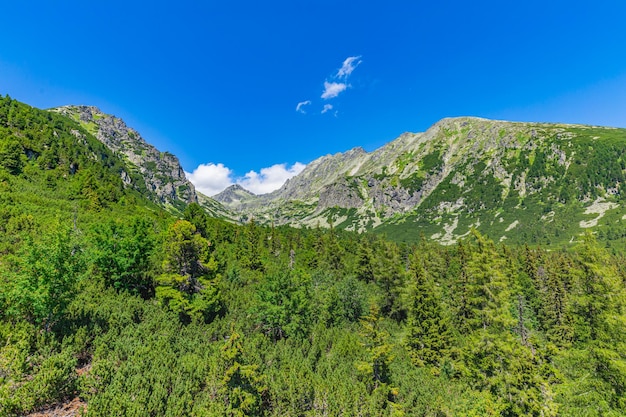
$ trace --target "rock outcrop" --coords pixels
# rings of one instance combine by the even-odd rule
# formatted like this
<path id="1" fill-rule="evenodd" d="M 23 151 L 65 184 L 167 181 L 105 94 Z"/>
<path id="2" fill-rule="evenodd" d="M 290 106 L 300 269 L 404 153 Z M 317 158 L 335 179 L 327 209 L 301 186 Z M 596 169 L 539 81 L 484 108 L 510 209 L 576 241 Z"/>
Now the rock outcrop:
<path id="1" fill-rule="evenodd" d="M 122 119 L 104 113 L 94 106 L 63 106 L 53 110 L 77 120 L 91 133 L 111 150 L 123 156 L 131 166 L 139 172 L 145 181 L 145 187 L 150 198 L 157 203 L 169 207 L 173 207 L 181 210 L 187 204 L 191 202 L 198 202 L 198 197 L 192 183 L 188 181 L 177 157 L 167 152 L 161 152 L 145 141 L 137 131 L 127 126 Z M 128 175 L 125 171 L 121 175 L 123 180 L 127 179 Z"/>

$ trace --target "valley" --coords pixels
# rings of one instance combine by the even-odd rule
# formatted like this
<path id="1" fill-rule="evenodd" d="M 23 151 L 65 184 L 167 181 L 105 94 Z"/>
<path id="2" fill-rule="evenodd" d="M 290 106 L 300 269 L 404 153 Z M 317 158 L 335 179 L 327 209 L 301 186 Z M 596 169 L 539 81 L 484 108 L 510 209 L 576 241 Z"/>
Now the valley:
<path id="1" fill-rule="evenodd" d="M 195 191 L 175 155 L 159 151 L 122 120 L 87 105 L 41 110 L 7 97 L 0 97 L 0 416 L 236 416 L 617 416 L 626 414 L 626 273 L 624 211 L 621 195 L 625 172 L 626 130 L 590 126 L 507 122 L 465 117 L 442 120 L 423 133 L 407 133 L 371 153 L 359 148 L 318 158 L 275 192 L 257 196 L 236 185 L 211 198 Z"/>

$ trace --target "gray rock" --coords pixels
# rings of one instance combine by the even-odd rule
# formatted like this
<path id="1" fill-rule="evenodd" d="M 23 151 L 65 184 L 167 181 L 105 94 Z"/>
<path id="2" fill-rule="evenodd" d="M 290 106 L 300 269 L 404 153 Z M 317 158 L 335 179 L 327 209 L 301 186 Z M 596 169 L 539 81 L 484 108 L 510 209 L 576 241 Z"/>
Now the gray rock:
<path id="1" fill-rule="evenodd" d="M 81 122 L 85 128 L 112 151 L 121 155 L 137 170 L 145 180 L 145 186 L 154 201 L 165 206 L 180 206 L 192 202 L 198 202 L 198 197 L 192 183 L 188 181 L 178 159 L 173 155 L 167 152 L 161 152 L 145 141 L 137 131 L 127 126 L 122 119 L 101 112 L 98 108 L 91 106 L 64 106 L 53 110 Z M 122 171 L 121 176 L 124 184 L 131 185 L 129 174 Z"/>

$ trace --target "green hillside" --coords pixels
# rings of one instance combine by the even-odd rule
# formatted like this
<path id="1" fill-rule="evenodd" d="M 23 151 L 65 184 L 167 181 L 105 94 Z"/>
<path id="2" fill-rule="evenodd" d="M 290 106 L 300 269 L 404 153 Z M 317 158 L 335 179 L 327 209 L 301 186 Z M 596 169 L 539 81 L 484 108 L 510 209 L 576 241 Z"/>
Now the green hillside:
<path id="1" fill-rule="evenodd" d="M 198 203 L 188 204 L 179 219 L 151 202 L 139 185 L 146 182 L 75 121 L 56 113 L 38 110 L 5 97 L 0 105 L 0 416 L 52 415 L 69 406 L 75 415 L 104 416 L 618 416 L 626 414 L 626 261 L 587 231 L 567 248 L 545 249 L 539 245 L 508 245 L 509 239 L 495 243 L 473 228 L 460 242 L 445 247 L 426 238 L 413 243 L 398 243 L 376 235 L 332 228 L 275 226 L 268 228 L 252 221 L 240 226 L 210 217 Z M 617 205 L 619 193 L 611 197 L 590 187 L 587 202 L 565 196 L 551 205 L 585 207 L 599 197 Z M 617 181 L 604 165 L 588 183 Z M 584 158 L 572 187 L 583 183 L 583 172 L 592 172 L 590 159 Z M 438 158 L 434 156 L 419 165 L 434 173 Z M 542 153 L 536 150 L 528 168 L 537 165 Z M 494 200 L 501 199 L 502 188 L 495 187 Z M 486 200 L 484 210 L 498 210 Z"/>
<path id="2" fill-rule="evenodd" d="M 538 244 L 553 247 L 573 246 L 588 229 L 601 241 L 616 250 L 624 249 L 626 208 L 621 200 L 625 173 L 626 129 L 559 124 L 507 122 L 468 117 L 442 119 L 424 133 L 406 133 L 369 154 L 360 148 L 333 155 L 327 155 L 314 161 L 277 191 L 263 196 L 248 196 L 242 200 L 230 200 L 230 190 L 214 197 L 228 207 L 245 215 L 253 215 L 262 222 L 307 227 L 318 225 L 362 232 L 372 231 L 401 242 L 418 242 L 421 235 L 445 245 L 454 244 L 474 228 L 498 242 Z"/>
<path id="3" fill-rule="evenodd" d="M 622 187 L 626 165 L 626 130 L 585 126 L 526 124 L 511 124 L 500 129 L 493 148 L 484 147 L 482 152 L 471 153 L 438 184 L 413 213 L 388 221 L 377 230 L 399 239 L 414 239 L 416 231 L 444 242 L 446 233 L 452 237 L 466 233 L 472 226 L 499 241 L 557 246 L 568 245 L 577 240 L 586 229 L 590 229 L 603 241 L 622 249 L 626 232 L 623 222 L 626 212 L 622 200 Z M 448 133 L 464 140 L 470 131 Z M 447 153 L 445 146 L 436 155 Z"/>
<path id="4" fill-rule="evenodd" d="M 78 227 L 85 223 L 97 222 L 104 213 L 118 213 L 122 215 L 155 211 L 156 207 L 150 203 L 135 189 L 142 190 L 143 179 L 131 171 L 124 163 L 77 123 L 55 113 L 39 110 L 6 97 L 0 99 L 0 167 L 0 182 L 2 189 L 0 200 L 0 215 L 3 226 L 2 244 L 9 244 L 7 250 L 11 249 L 11 238 L 22 233 L 31 233 L 34 237 L 45 231 L 55 222 L 72 222 Z M 131 186 L 125 186 L 121 179 L 123 175 L 129 179 Z"/>

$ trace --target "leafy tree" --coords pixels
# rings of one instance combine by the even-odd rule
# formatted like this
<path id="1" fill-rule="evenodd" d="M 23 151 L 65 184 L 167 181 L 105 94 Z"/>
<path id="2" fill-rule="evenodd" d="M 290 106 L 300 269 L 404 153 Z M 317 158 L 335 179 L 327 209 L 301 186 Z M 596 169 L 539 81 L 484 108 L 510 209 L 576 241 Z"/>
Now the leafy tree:
<path id="1" fill-rule="evenodd" d="M 21 173 L 24 163 L 24 152 L 22 146 L 17 139 L 13 137 L 5 138 L 0 140 L 0 168 L 3 168 L 11 174 L 15 175 Z"/>
<path id="2" fill-rule="evenodd" d="M 71 229 L 62 227 L 43 239 L 42 243 L 29 242 L 25 248 L 23 258 L 19 259 L 14 271 L 10 272 L 11 278 L 8 294 L 8 315 L 24 319 L 40 326 L 48 332 L 62 318 L 68 305 L 72 300 L 77 290 L 77 284 L 84 272 L 85 264 L 85 258 L 82 250 L 74 233 Z"/>
<path id="3" fill-rule="evenodd" d="M 145 218 L 134 218 L 125 223 L 111 221 L 96 226 L 94 240 L 95 247 L 94 264 L 96 271 L 104 277 L 105 284 L 114 288 L 119 291 L 125 290 L 135 294 L 139 294 L 147 298 L 153 293 L 154 289 L 153 279 L 151 275 L 151 258 L 155 243 L 155 235 L 153 231 L 153 224 Z"/>

